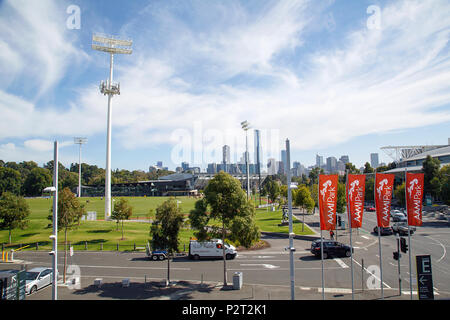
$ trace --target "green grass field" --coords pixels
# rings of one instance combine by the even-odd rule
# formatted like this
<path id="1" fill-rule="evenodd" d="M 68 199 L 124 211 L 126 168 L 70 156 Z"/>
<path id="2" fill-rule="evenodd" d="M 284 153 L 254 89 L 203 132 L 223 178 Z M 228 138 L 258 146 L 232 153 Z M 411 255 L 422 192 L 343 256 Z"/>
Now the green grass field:
<path id="1" fill-rule="evenodd" d="M 116 221 L 104 221 L 104 201 L 100 198 L 81 198 L 81 202 L 86 205 L 86 211 L 96 211 L 99 221 L 81 221 L 79 227 L 68 232 L 68 239 L 76 250 L 100 250 L 102 245 L 102 250 L 116 250 L 119 243 L 119 250 L 132 250 L 136 247 L 144 247 L 149 239 L 150 222 L 124 221 L 124 240 L 121 239 L 121 226 L 117 227 Z M 27 199 L 31 211 L 29 225 L 25 230 L 15 229 L 12 233 L 12 245 L 8 246 L 8 230 L 0 230 L 0 243 L 5 243 L 5 249 L 17 248 L 21 245 L 31 245 L 23 250 L 35 250 L 38 242 L 40 250 L 49 250 L 52 244 L 49 238 L 52 231 L 47 218 L 51 213 L 52 199 L 42 198 Z M 133 207 L 133 214 L 132 219 L 139 219 L 154 218 L 154 214 L 148 215 L 150 209 L 156 210 L 158 206 L 169 197 L 126 197 Z M 256 222 L 262 231 L 271 232 L 288 233 L 288 226 L 277 226 L 281 221 L 281 209 L 273 212 L 264 208 L 256 210 Z M 196 199 L 188 197 L 177 197 L 176 199 L 181 202 L 180 207 L 186 217 L 194 206 Z M 193 231 L 189 229 L 182 229 L 180 233 L 180 250 L 187 249 L 189 240 L 193 235 Z M 294 220 L 294 234 L 314 234 L 306 225 L 305 232 L 301 233 L 301 222 Z M 64 235 L 63 230 L 59 230 L 58 237 L 59 249 L 63 249 Z"/>

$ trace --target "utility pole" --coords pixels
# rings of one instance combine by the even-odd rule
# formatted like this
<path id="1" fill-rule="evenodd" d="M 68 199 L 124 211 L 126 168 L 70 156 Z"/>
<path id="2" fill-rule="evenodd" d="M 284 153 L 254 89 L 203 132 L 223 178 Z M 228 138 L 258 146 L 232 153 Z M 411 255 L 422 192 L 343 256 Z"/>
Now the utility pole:
<path id="1" fill-rule="evenodd" d="M 82 190 L 81 181 L 81 146 L 87 142 L 87 138 L 75 137 L 74 139 L 74 143 L 77 144 L 79 144 L 79 178 L 78 197 L 81 197 L 81 188 Z"/>

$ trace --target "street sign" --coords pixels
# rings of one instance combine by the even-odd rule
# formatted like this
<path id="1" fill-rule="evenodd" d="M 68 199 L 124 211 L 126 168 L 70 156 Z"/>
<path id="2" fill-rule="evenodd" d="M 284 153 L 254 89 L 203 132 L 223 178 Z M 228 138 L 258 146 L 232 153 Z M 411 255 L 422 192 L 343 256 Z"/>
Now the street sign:
<path id="1" fill-rule="evenodd" d="M 433 285 L 432 277 L 431 260 L 431 255 L 422 255 L 420 256 L 416 256 L 417 283 L 418 287 L 418 294 L 419 300 L 434 300 Z"/>

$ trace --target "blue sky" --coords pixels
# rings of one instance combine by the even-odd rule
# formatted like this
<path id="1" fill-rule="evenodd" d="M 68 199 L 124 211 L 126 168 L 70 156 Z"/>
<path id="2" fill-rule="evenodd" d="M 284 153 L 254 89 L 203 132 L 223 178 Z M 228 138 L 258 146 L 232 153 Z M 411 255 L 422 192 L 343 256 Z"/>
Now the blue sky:
<path id="1" fill-rule="evenodd" d="M 391 162 L 379 147 L 390 145 L 445 144 L 450 135 L 450 54 L 448 41 L 450 34 L 450 3 L 446 1 L 347 1 L 341 0 L 311 1 L 99 1 L 5 0 L 0 3 L 0 159 L 7 161 L 34 160 L 41 165 L 53 158 L 52 141 L 59 140 L 61 162 L 67 166 L 78 161 L 78 147 L 72 143 L 75 136 L 88 137 L 88 143 L 83 146 L 83 161 L 105 167 L 107 98 L 99 93 L 98 84 L 108 78 L 109 56 L 91 49 L 92 33 L 97 32 L 133 39 L 133 55 L 115 56 L 114 80 L 121 82 L 121 95 L 113 97 L 112 169 L 145 170 L 160 159 L 172 170 L 183 161 L 205 168 L 208 162 L 221 162 L 221 145 L 231 145 L 232 159 L 239 160 L 245 147 L 245 134 L 240 127 L 240 121 L 247 120 L 263 133 L 263 160 L 272 157 L 279 159 L 286 137 L 291 141 L 291 161 L 299 161 L 306 166 L 314 164 L 316 154 L 339 157 L 345 153 L 358 168 L 369 160 L 370 153 L 379 152 L 381 161 Z M 79 7 L 80 29 L 67 28 L 75 12 L 66 10 L 72 5 Z M 253 156 L 253 135 L 249 130 L 250 155 Z"/>

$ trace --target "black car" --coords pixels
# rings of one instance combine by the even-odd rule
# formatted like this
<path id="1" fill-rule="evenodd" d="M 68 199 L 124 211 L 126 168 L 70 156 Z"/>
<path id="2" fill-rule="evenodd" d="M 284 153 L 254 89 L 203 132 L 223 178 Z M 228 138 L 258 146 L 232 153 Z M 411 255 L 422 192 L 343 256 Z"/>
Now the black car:
<path id="1" fill-rule="evenodd" d="M 380 230 L 380 235 L 392 235 L 394 233 L 392 227 L 381 227 Z M 373 231 L 377 236 L 378 234 L 378 226 L 375 226 L 373 230 Z"/>
<path id="2" fill-rule="evenodd" d="M 323 258 L 325 259 L 329 257 L 350 257 L 354 250 L 349 246 L 336 241 L 331 240 L 327 240 L 323 239 Z M 321 240 L 319 239 L 313 241 L 311 245 L 311 253 L 315 255 L 316 257 L 320 257 L 321 253 Z"/>

